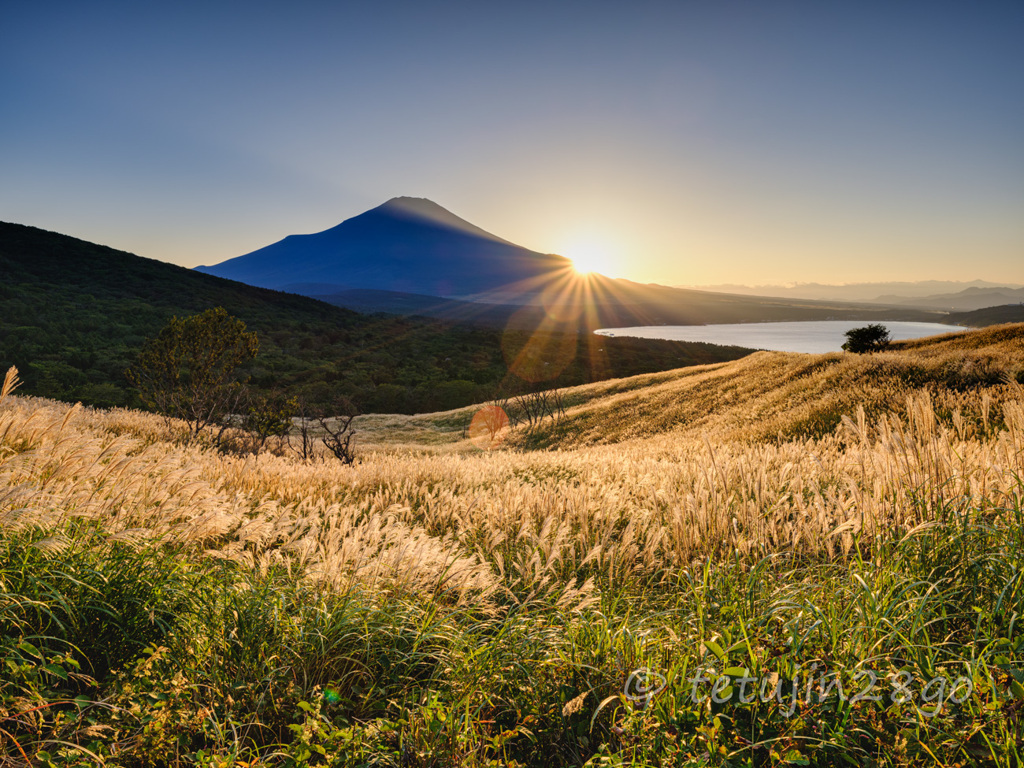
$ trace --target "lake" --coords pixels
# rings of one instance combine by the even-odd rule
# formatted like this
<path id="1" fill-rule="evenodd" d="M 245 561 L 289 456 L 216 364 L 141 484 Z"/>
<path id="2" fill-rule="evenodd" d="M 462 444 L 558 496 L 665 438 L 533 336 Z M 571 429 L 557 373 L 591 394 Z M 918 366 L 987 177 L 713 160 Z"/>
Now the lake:
<path id="1" fill-rule="evenodd" d="M 812 353 L 840 352 L 847 330 L 881 322 L 889 331 L 893 341 L 951 333 L 970 329 L 959 326 L 925 322 L 911 322 L 859 320 L 834 321 L 767 322 L 763 323 L 725 324 L 686 326 L 649 326 L 600 329 L 594 332 L 601 335 L 704 342 L 721 345 L 732 345 L 765 350 Z"/>

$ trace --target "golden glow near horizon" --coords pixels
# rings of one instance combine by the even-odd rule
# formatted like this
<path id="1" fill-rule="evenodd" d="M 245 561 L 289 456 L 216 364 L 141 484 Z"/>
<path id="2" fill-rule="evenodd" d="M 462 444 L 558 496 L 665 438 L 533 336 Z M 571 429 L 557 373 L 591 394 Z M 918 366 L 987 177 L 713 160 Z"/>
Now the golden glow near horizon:
<path id="1" fill-rule="evenodd" d="M 582 275 L 597 273 L 611 277 L 618 277 L 621 272 L 621 263 L 607 241 L 597 237 L 586 236 L 572 239 L 567 242 L 559 253 L 572 261 L 575 271 Z"/>

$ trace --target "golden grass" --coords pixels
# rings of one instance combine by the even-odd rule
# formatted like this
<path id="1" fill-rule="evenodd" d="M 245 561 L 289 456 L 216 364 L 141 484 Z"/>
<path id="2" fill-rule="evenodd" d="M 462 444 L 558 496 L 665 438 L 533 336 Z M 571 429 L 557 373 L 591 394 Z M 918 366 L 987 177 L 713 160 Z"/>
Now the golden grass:
<path id="1" fill-rule="evenodd" d="M 1024 324 L 1014 324 L 896 344 L 892 351 L 867 355 L 836 353 L 819 355 L 762 352 L 731 362 L 603 382 L 570 390 L 566 398 L 575 405 L 559 425 L 549 422 L 532 436 L 518 435 L 520 445 L 572 447 L 619 442 L 671 432 L 681 438 L 721 441 L 760 441 L 830 434 L 844 414 L 851 415 L 862 406 L 871 417 L 887 412 L 905 413 L 908 395 L 928 392 L 937 411 L 945 415 L 958 410 L 974 423 L 980 419 L 980 393 L 985 391 L 998 401 L 1011 395 L 1002 381 L 1017 377 L 1024 368 Z"/>
<path id="2" fill-rule="evenodd" d="M 685 567 L 697 558 L 788 552 L 815 557 L 844 557 L 859 533 L 864 542 L 880 531 L 908 531 L 971 504 L 1014 495 L 1024 474 L 1024 393 L 1014 379 L 1021 367 L 1023 326 L 1009 326 L 871 356 L 760 354 L 735 362 L 592 385 L 568 393 L 573 406 L 561 424 L 543 428 L 541 440 L 574 446 L 545 451 L 476 451 L 454 425 L 466 414 L 363 419 L 370 434 L 356 466 L 270 455 L 243 458 L 179 444 L 162 419 L 135 411 L 101 411 L 12 395 L 10 378 L 0 398 L 0 526 L 52 529 L 54 547 L 67 527 L 92 526 L 104 542 L 159 539 L 263 568 L 284 564 L 313 584 L 339 587 L 354 584 L 443 595 L 484 608 L 499 600 L 528 601 L 543 595 L 571 608 L 587 603 L 600 587 Z M 395 449 L 384 436 L 389 424 L 401 426 L 398 442 L 415 446 L 450 444 L 442 451 Z"/>

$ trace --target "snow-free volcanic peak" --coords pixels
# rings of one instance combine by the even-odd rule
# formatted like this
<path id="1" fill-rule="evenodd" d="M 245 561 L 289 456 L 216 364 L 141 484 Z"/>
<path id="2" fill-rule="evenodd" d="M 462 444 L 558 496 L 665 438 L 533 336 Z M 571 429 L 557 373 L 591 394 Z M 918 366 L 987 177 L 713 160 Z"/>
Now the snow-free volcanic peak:
<path id="1" fill-rule="evenodd" d="M 196 268 L 203 272 L 262 287 L 318 295 L 349 289 L 397 291 L 445 297 L 460 297 L 494 293 L 506 293 L 535 288 L 553 274 L 570 268 L 570 262 L 562 257 L 528 250 L 487 232 L 425 198 L 397 197 L 320 233 L 289 236 L 273 244 L 213 266 Z"/>

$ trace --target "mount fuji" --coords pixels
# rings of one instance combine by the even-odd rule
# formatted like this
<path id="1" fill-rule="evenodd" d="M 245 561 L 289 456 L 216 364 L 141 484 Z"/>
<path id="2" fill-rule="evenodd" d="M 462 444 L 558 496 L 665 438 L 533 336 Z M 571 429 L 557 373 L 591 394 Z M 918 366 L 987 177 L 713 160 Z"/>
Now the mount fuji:
<path id="1" fill-rule="evenodd" d="M 464 220 L 439 205 L 424 198 L 398 197 L 317 234 L 293 235 L 255 251 L 211 266 L 196 267 L 199 271 L 257 286 L 317 297 L 349 290 L 370 290 L 495 302 L 519 303 L 516 298 L 534 293 L 552 278 L 573 268 L 565 257 L 531 251 L 496 236 Z"/>

